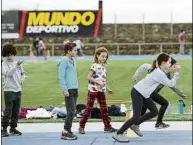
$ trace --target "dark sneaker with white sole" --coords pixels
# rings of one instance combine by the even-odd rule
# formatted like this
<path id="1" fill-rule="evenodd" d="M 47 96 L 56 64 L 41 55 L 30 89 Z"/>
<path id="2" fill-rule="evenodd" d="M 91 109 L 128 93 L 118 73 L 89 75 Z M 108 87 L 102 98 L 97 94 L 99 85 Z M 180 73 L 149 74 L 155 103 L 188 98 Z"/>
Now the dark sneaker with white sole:
<path id="1" fill-rule="evenodd" d="M 61 139 L 66 140 L 77 140 L 78 138 L 78 136 L 73 134 L 73 133 L 69 131 L 70 132 L 62 131 Z"/>
<path id="2" fill-rule="evenodd" d="M 8 137 L 9 135 L 7 131 L 7 129 L 2 129 L 1 132 L 1 136 L 4 137 Z"/>
<path id="3" fill-rule="evenodd" d="M 162 122 L 158 122 L 155 124 L 155 128 L 160 129 L 162 129 L 170 127 L 170 125 L 168 124 L 166 124 Z"/>
<path id="4" fill-rule="evenodd" d="M 118 130 L 112 127 L 108 128 L 104 128 L 104 132 L 107 133 L 112 133 L 118 131 Z"/>
<path id="5" fill-rule="evenodd" d="M 16 129 L 15 128 L 11 128 L 9 134 L 10 132 L 10 135 L 18 136 L 23 134 L 22 133 Z"/>
<path id="6" fill-rule="evenodd" d="M 139 136 L 142 137 L 143 135 L 140 130 L 139 127 L 139 125 L 133 125 L 129 128 L 132 130 Z"/>

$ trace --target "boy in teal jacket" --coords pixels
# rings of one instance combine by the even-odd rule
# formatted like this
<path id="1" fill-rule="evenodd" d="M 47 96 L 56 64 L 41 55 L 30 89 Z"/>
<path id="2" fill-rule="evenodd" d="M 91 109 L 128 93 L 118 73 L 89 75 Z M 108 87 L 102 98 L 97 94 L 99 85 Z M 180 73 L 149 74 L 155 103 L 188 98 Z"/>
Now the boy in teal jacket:
<path id="1" fill-rule="evenodd" d="M 74 116 L 76 108 L 76 103 L 78 95 L 78 81 L 76 69 L 76 63 L 73 57 L 75 57 L 77 53 L 76 46 L 76 44 L 74 43 L 66 43 L 64 47 L 64 51 L 66 56 L 63 59 L 57 66 L 58 71 L 58 75 L 59 83 L 63 93 L 67 112 L 66 119 L 65 117 L 64 129 L 62 132 L 62 134 L 61 139 L 68 140 L 76 140 L 78 137 L 72 133 L 71 129 Z"/>

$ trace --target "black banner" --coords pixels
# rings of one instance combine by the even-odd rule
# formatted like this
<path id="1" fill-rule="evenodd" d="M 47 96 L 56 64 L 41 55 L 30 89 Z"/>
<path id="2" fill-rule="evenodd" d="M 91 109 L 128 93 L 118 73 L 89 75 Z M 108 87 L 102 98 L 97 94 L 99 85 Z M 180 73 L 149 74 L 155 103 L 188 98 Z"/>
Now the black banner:
<path id="1" fill-rule="evenodd" d="M 102 21 L 102 9 L 100 9 L 96 11 L 44 11 L 24 11 L 20 12 L 20 29 L 19 31 L 20 37 L 37 37 L 35 36 L 42 37 L 64 36 L 83 37 L 97 37 L 101 36 L 102 26 L 101 27 Z"/>
<path id="2" fill-rule="evenodd" d="M 19 12 L 17 11 L 2 11 L 1 15 L 2 17 L 2 22 L 1 26 L 2 38 L 5 39 L 15 38 L 19 38 Z"/>

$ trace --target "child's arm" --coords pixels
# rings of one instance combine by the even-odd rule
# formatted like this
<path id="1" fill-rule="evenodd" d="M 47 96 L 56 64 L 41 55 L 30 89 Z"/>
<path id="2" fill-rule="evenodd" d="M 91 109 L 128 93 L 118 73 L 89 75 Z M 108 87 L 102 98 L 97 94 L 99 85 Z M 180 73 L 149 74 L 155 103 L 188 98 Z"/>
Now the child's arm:
<path id="1" fill-rule="evenodd" d="M 106 84 L 101 81 L 96 81 L 94 77 L 93 79 L 93 76 L 97 70 L 97 66 L 98 65 L 94 64 L 92 65 L 87 77 L 88 80 L 101 86 L 102 87 L 106 86 L 104 85 Z"/>
<path id="2" fill-rule="evenodd" d="M 170 89 L 171 89 L 177 94 L 181 97 L 184 98 L 187 96 L 180 91 L 180 90 L 175 87 L 170 87 Z"/>
<path id="3" fill-rule="evenodd" d="M 6 77 L 10 77 L 13 76 L 13 75 L 16 71 L 18 67 L 19 69 L 21 62 L 22 64 L 22 61 L 18 61 L 17 65 L 15 65 L 17 66 L 11 69 L 9 69 L 7 65 L 5 64 L 7 63 L 2 63 L 2 76 Z"/>
<path id="4" fill-rule="evenodd" d="M 24 70 L 23 66 L 21 66 L 21 83 L 23 84 L 24 81 L 26 77 L 26 74 Z"/>
<path id="5" fill-rule="evenodd" d="M 187 96 L 185 95 L 178 89 L 174 86 L 175 87 L 170 87 L 170 89 L 171 89 L 177 94 L 181 97 L 184 98 Z M 169 73 L 168 72 L 167 76 L 170 80 L 171 78 L 171 74 Z"/>
<path id="6" fill-rule="evenodd" d="M 109 94 L 113 94 L 113 91 L 110 89 L 109 88 L 107 84 L 106 83 L 106 88 Z"/>
<path id="7" fill-rule="evenodd" d="M 151 69 L 152 65 L 150 64 L 144 64 L 142 65 L 137 69 L 132 78 L 132 80 L 136 81 L 139 77 L 141 74 L 142 73 L 146 71 L 146 72 Z"/>
<path id="8" fill-rule="evenodd" d="M 66 73 L 67 61 L 63 60 L 59 65 L 59 69 L 58 73 L 59 73 L 58 77 L 60 86 L 63 92 L 63 93 L 67 93 L 68 91 L 66 82 L 65 77 L 66 77 Z"/>
<path id="9" fill-rule="evenodd" d="M 170 87 L 174 87 L 175 86 L 177 81 L 179 78 L 179 72 L 175 72 L 173 78 L 171 80 L 169 79 L 168 78 L 164 73 L 159 73 L 159 75 L 154 77 L 156 78 L 154 79 L 157 79 L 157 81 L 166 86 Z"/>
<path id="10" fill-rule="evenodd" d="M 95 72 L 95 71 L 91 69 L 88 74 L 87 79 L 90 81 L 100 85 L 102 84 L 102 82 L 96 81 L 93 77 L 93 76 Z"/>

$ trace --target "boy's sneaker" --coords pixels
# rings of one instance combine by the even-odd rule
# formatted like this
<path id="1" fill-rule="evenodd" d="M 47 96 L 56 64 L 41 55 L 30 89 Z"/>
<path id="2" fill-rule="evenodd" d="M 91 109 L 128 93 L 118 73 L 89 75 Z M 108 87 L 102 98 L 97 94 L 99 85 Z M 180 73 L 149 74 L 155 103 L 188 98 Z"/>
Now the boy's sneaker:
<path id="1" fill-rule="evenodd" d="M 160 129 L 167 128 L 171 126 L 168 124 L 166 124 L 162 122 L 158 122 L 155 124 L 155 128 Z"/>
<path id="2" fill-rule="evenodd" d="M 108 128 L 105 127 L 104 130 L 105 133 L 108 133 L 117 132 L 118 130 L 112 127 Z"/>
<path id="3" fill-rule="evenodd" d="M 81 126 L 78 130 L 80 134 L 85 134 L 84 128 L 81 128 Z"/>
<path id="4" fill-rule="evenodd" d="M 7 129 L 2 129 L 1 136 L 4 137 L 8 137 L 9 135 L 7 131 Z"/>
<path id="5" fill-rule="evenodd" d="M 112 137 L 113 139 L 119 142 L 124 143 L 128 143 L 130 140 L 122 134 L 119 134 L 119 136 L 116 132 Z"/>
<path id="6" fill-rule="evenodd" d="M 70 132 L 64 131 L 62 131 L 61 139 L 68 140 L 74 140 L 78 139 L 78 136 L 73 134 L 70 130 Z"/>
<path id="7" fill-rule="evenodd" d="M 139 136 L 142 137 L 143 135 L 140 130 L 139 127 L 139 125 L 134 125 L 134 124 L 129 128 L 132 130 Z"/>
<path id="8" fill-rule="evenodd" d="M 10 135 L 22 135 L 22 133 L 16 129 L 15 128 L 11 128 L 10 131 Z"/>

